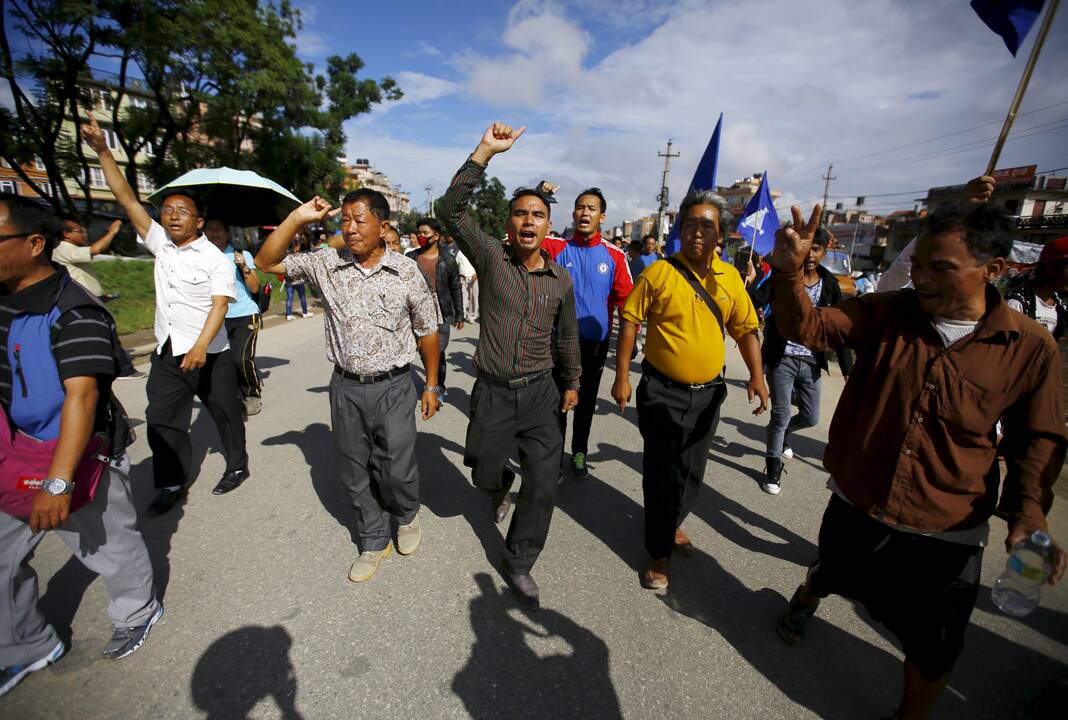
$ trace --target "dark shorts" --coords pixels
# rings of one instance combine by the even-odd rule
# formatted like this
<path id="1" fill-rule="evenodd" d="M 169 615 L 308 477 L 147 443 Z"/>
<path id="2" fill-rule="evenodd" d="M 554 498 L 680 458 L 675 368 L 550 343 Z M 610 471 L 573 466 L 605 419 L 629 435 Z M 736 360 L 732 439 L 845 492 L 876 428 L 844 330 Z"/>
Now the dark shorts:
<path id="1" fill-rule="evenodd" d="M 889 629 L 902 644 L 906 658 L 928 681 L 936 681 L 950 671 L 963 647 L 964 634 L 977 598 L 983 548 L 896 530 L 875 520 L 834 494 L 825 512 L 819 534 L 819 559 L 812 566 L 811 585 L 819 597 L 835 594 L 860 602 L 873 618 Z"/>

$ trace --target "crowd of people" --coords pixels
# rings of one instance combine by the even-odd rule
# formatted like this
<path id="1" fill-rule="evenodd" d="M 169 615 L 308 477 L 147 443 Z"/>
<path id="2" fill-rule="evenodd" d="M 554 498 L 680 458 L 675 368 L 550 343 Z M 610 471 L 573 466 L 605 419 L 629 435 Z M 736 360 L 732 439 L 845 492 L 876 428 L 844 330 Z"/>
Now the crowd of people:
<path id="1" fill-rule="evenodd" d="M 672 581 L 672 556 L 696 551 L 682 527 L 699 493 L 725 399 L 728 338 L 738 345 L 753 415 L 769 412 L 763 490 L 779 494 L 793 433 L 818 424 L 821 377 L 831 371 L 832 352 L 847 382 L 831 422 L 825 456 L 830 499 L 819 530 L 818 556 L 779 618 L 768 618 L 786 643 L 801 643 L 821 599 L 833 593 L 857 600 L 898 637 L 904 649 L 904 689 L 895 718 L 926 717 L 949 677 L 976 601 L 981 561 L 994 512 L 1008 521 L 1007 548 L 1045 525 L 1067 446 L 1057 344 L 1067 324 L 1068 236 L 1047 245 L 1035 271 L 1017 280 L 1005 300 L 991 283 L 1004 271 L 1013 229 L 990 204 L 991 177 L 970 182 L 971 206 L 929 214 L 919 236 L 882 280 L 900 286 L 848 299 L 821 261 L 829 242 L 818 205 L 806 221 L 796 206 L 760 272 L 752 263 L 743 274 L 719 257 L 732 218 L 728 202 L 708 189 L 689 192 L 678 208 L 680 253 L 662 258 L 654 235 L 625 245 L 600 234 L 609 202 L 596 186 L 576 193 L 568 238 L 551 233 L 557 188 L 546 182 L 514 191 L 502 235 L 483 231 L 467 210 L 492 158 L 511 149 L 525 131 L 494 122 L 457 171 L 435 218 L 419 219 L 417 244 L 404 254 L 384 196 L 368 188 L 349 192 L 336 207 L 318 196 L 297 207 L 265 240 L 255 255 L 234 248 L 226 225 L 191 191 L 177 189 L 160 199 L 158 221 L 138 202 L 91 115 L 81 134 L 100 159 L 106 181 L 155 264 L 155 344 L 147 381 L 147 433 L 157 494 L 148 511 L 163 514 L 183 500 L 191 480 L 189 427 L 194 396 L 200 398 L 215 423 L 227 465 L 213 493 L 234 492 L 249 476 L 244 420 L 261 411 L 262 383 L 254 359 L 262 311 L 257 270 L 285 280 L 287 319 L 293 319 L 295 298 L 308 318 L 306 286 L 322 299 L 326 357 L 333 365 L 328 398 L 337 475 L 353 509 L 357 550 L 347 577 L 357 583 L 372 581 L 391 552 L 412 555 L 423 545 L 415 412 L 429 421 L 446 400 L 446 350 L 452 330 L 479 320 L 464 462 L 497 524 L 511 518 L 503 539 L 503 576 L 523 605 L 537 609 L 542 595 L 532 571 L 549 538 L 558 485 L 566 473 L 580 481 L 590 473 L 588 451 L 602 375 L 616 336 L 612 399 L 621 412 L 635 399 L 642 442 L 645 565 L 638 576 L 642 588 L 663 589 Z M 130 366 L 87 263 L 109 243 L 117 228 L 90 245 L 73 219 L 61 224 L 34 202 L 0 194 L 0 346 L 0 406 L 15 433 L 1 433 L 4 456 L 19 457 L 21 433 L 48 445 L 32 488 L 0 487 L 0 687 L 0 694 L 62 656 L 66 647 L 36 608 L 37 585 L 28 562 L 45 529 L 58 533 L 86 565 L 104 578 L 114 630 L 103 656 L 123 658 L 140 647 L 163 612 L 131 499 L 126 453 L 133 436 L 110 383 Z M 310 247 L 305 232 L 337 216 L 343 243 L 319 235 Z M 644 332 L 640 378 L 633 388 L 631 364 Z M 1064 573 L 1066 555 L 1055 545 L 1054 583 Z M 419 361 L 426 380 L 417 392 L 411 369 Z M 567 417 L 573 413 L 570 453 L 565 453 Z"/>

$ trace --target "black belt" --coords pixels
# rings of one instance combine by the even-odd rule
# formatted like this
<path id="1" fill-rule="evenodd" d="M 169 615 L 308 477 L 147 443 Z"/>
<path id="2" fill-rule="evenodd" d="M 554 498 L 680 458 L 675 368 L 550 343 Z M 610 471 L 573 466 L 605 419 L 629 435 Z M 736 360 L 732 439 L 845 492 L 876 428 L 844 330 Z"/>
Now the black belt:
<path id="1" fill-rule="evenodd" d="M 396 377 L 409 372 L 410 363 L 387 371 L 368 374 L 363 374 L 353 373 L 345 370 L 336 364 L 333 372 L 361 384 L 369 384 Z"/>
<path id="2" fill-rule="evenodd" d="M 529 374 L 521 377 L 509 379 L 500 378 L 479 372 L 477 378 L 492 385 L 509 389 L 520 389 L 528 386 L 539 380 L 550 377 L 551 369 Z"/>
<path id="3" fill-rule="evenodd" d="M 700 391 L 718 386 L 724 384 L 724 379 L 722 374 L 707 383 L 692 384 L 679 382 L 671 378 L 656 368 L 646 360 L 642 360 L 641 366 L 644 374 L 654 377 L 667 386 L 689 391 Z"/>

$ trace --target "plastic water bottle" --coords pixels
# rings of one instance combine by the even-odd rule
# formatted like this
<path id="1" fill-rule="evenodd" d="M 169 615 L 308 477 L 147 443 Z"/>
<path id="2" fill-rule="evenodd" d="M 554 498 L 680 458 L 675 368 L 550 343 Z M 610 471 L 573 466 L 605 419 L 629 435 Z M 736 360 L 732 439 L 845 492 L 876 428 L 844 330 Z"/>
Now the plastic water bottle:
<path id="1" fill-rule="evenodd" d="M 992 592 L 992 601 L 1004 613 L 1018 617 L 1027 616 L 1039 603 L 1041 589 L 1052 573 L 1052 553 L 1051 539 L 1047 533 L 1035 530 L 1030 537 L 1016 546 L 1008 559 L 1005 570 L 997 579 Z"/>

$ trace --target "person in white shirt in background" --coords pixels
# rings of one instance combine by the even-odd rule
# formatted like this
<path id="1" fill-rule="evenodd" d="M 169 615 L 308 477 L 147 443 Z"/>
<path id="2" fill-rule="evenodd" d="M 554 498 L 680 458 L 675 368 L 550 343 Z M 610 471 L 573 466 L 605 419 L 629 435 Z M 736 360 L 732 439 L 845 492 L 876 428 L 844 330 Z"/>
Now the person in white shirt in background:
<path id="1" fill-rule="evenodd" d="M 203 235 L 204 210 L 190 193 L 176 192 L 163 199 L 159 210 L 163 225 L 154 221 L 138 200 L 111 153 L 99 125 L 91 113 L 81 128 L 82 139 L 97 153 L 108 187 L 122 206 L 145 248 L 155 256 L 155 335 L 157 343 L 146 388 L 149 403 L 146 410 L 147 434 L 153 453 L 153 476 L 159 493 L 148 510 L 161 515 L 184 498 L 191 474 L 192 448 L 189 431 L 194 396 L 198 397 L 212 416 L 222 441 L 226 470 L 212 492 L 221 495 L 238 487 L 249 475 L 242 410 L 235 369 L 223 323 L 229 305 L 236 297 L 234 264 Z"/>
<path id="2" fill-rule="evenodd" d="M 461 251 L 457 249 L 456 258 L 461 278 L 461 289 L 463 293 L 463 302 L 466 322 L 478 322 L 478 299 L 477 274 L 474 267 Z"/>
<path id="3" fill-rule="evenodd" d="M 109 226 L 108 231 L 97 240 L 90 244 L 86 230 L 75 218 L 67 216 L 63 218 L 63 227 L 61 239 L 53 251 L 51 258 L 53 262 L 65 266 L 72 279 L 80 284 L 104 303 L 116 297 L 105 293 L 101 284 L 90 266 L 93 258 L 107 251 L 122 225 L 121 220 L 114 220 Z M 139 371 L 134 367 L 128 354 L 122 346 L 117 345 L 119 373 L 116 379 L 128 380 L 146 378 L 146 373 Z"/>
<path id="4" fill-rule="evenodd" d="M 1011 281 L 1005 293 L 1009 307 L 1035 320 L 1045 327 L 1056 340 L 1060 340 L 1068 329 L 1068 298 L 1068 234 L 1048 243 L 1042 249 L 1037 265 L 1031 270 L 1019 275 Z"/>

